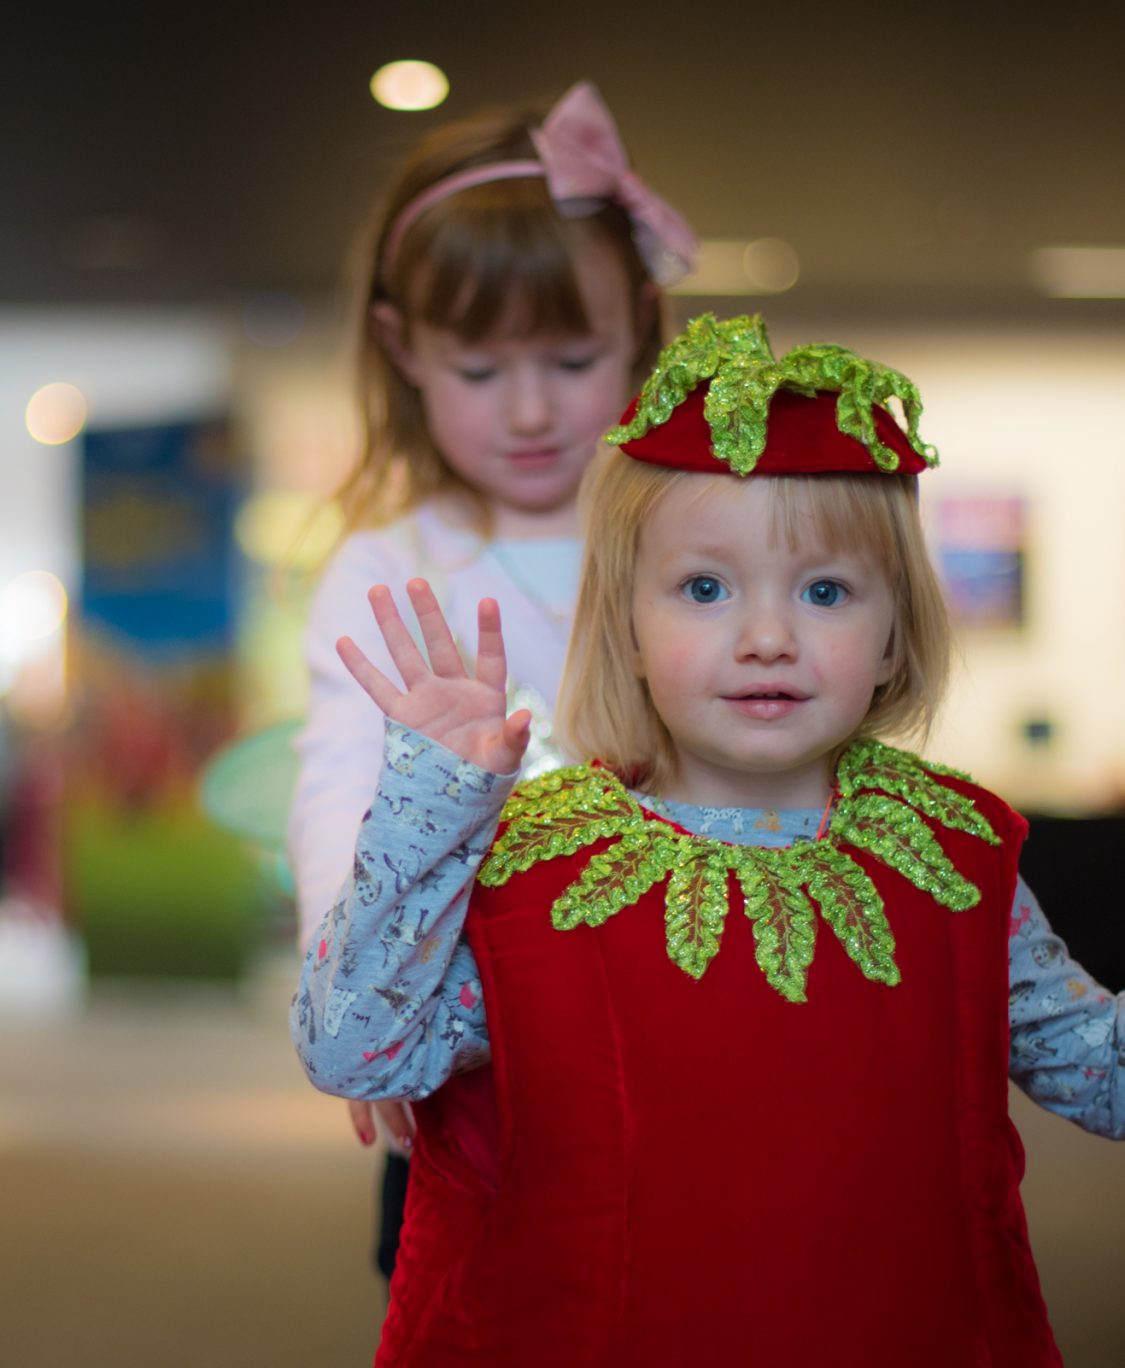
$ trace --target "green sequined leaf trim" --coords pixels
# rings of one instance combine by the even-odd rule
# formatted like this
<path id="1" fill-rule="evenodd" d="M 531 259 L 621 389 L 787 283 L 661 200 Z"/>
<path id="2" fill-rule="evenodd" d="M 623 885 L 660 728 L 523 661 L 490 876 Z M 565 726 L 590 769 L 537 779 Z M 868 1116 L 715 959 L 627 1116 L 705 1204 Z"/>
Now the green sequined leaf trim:
<path id="1" fill-rule="evenodd" d="M 949 828 L 966 831 L 993 844 L 999 844 L 999 838 L 971 800 L 935 779 L 938 774 L 965 779 L 967 775 L 922 761 L 919 757 L 872 740 L 855 744 L 846 754 L 838 767 L 837 783 L 841 799 L 849 799 L 861 791 L 880 790 L 898 798 Z"/>
<path id="2" fill-rule="evenodd" d="M 823 392 L 837 392 L 836 414 L 838 430 L 864 444 L 878 468 L 891 473 L 899 468 L 899 455 L 877 438 L 872 406 L 885 407 L 892 398 L 901 404 L 908 442 L 928 467 L 939 464 L 936 450 L 922 441 L 918 431 L 922 405 L 917 388 L 904 374 L 833 343 L 810 344 L 794 348 L 779 360 L 772 353 L 765 322 L 759 314 L 720 321 L 711 313 L 692 320 L 681 335 L 662 351 L 641 392 L 632 420 L 607 432 L 605 440 L 615 445 L 638 439 L 653 427 L 664 423 L 695 387 L 709 381 L 703 412 L 711 429 L 713 454 L 741 476 L 752 472 L 766 446 L 769 404 L 777 390 L 783 387 L 810 396 Z"/>
<path id="3" fill-rule="evenodd" d="M 619 842 L 609 850 L 594 855 L 581 875 L 551 907 L 552 922 L 558 929 L 567 930 L 581 924 L 599 926 L 617 911 L 636 902 L 655 884 L 665 877 L 673 866 L 675 841 L 672 837 L 653 836 L 643 830 L 623 834 Z"/>
<path id="4" fill-rule="evenodd" d="M 717 952 L 728 907 L 727 889 L 729 860 L 723 850 L 715 850 L 711 844 L 693 839 L 683 843 L 681 855 L 672 862 L 666 898 L 665 925 L 668 954 L 673 962 L 694 978 L 700 978 Z"/>
<path id="5" fill-rule="evenodd" d="M 900 981 L 893 936 L 876 884 L 846 849 L 863 850 L 951 911 L 963 911 L 979 903 L 980 891 L 955 869 L 925 819 L 994 844 L 1000 839 L 970 798 L 943 784 L 937 775 L 956 774 L 877 741 L 861 741 L 847 750 L 837 769 L 838 802 L 825 836 L 784 849 L 741 846 L 679 832 L 665 821 L 650 817 L 610 770 L 583 765 L 556 770 L 520 785 L 502 811 L 503 826 L 477 876 L 483 885 L 498 886 L 541 861 L 570 856 L 601 839 L 614 843 L 594 854 L 550 908 L 553 925 L 561 931 L 600 925 L 665 880 L 665 940 L 669 959 L 693 978 L 700 979 L 719 950 L 729 903 L 730 875 L 734 876 L 754 932 L 756 960 L 770 986 L 789 1001 L 805 1002 L 808 970 L 814 953 L 818 912 L 866 979 L 892 986 Z"/>
<path id="6" fill-rule="evenodd" d="M 867 851 L 901 874 L 918 889 L 928 893 L 939 903 L 953 910 L 965 910 L 977 904 L 980 896 L 978 889 L 958 874 L 919 813 L 902 802 L 879 793 L 861 794 L 848 804 L 847 817 L 839 826 L 833 821 L 833 832 L 848 844 Z"/>
<path id="7" fill-rule="evenodd" d="M 794 870 L 787 867 L 785 862 L 770 857 L 786 853 L 756 850 L 752 859 L 739 862 L 736 872 L 745 900 L 745 912 L 752 922 L 758 964 L 770 985 L 785 998 L 795 1003 L 806 1002 L 807 973 L 815 948 L 815 913 Z"/>
<path id="8" fill-rule="evenodd" d="M 879 896 L 868 874 L 844 852 L 825 843 L 817 843 L 807 850 L 804 865 L 809 893 L 818 905 L 822 917 L 829 924 L 849 956 L 868 979 L 894 985 L 902 980 L 894 958 L 895 941 Z"/>

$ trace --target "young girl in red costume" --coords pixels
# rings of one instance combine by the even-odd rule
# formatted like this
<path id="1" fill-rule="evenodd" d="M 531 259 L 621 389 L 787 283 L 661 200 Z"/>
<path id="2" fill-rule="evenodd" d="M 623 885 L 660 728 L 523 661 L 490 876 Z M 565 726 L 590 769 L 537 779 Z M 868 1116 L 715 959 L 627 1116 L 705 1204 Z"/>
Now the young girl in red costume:
<path id="1" fill-rule="evenodd" d="M 364 457 L 344 498 L 352 529 L 321 578 L 306 633 L 311 703 L 297 746 L 301 761 L 288 831 L 303 949 L 350 872 L 357 829 L 383 765 L 383 719 L 343 669 L 334 649 L 341 632 L 353 633 L 372 657 L 392 669 L 361 596 L 380 580 L 400 592 L 413 575 L 429 579 L 455 632 L 471 643 L 478 598 L 500 596 L 508 606 L 513 702 L 532 701 L 537 712 L 531 770 L 558 762 L 551 716 L 571 622 L 580 556 L 577 486 L 600 437 L 652 366 L 662 342 L 661 287 L 689 270 L 696 243 L 688 225 L 632 172 L 609 112 L 591 85 L 580 82 L 543 119 L 518 109 L 483 113 L 433 130 L 413 150 L 390 185 L 379 215 L 363 296 L 360 379 L 367 430 Z M 389 1273 L 396 1239 L 395 1209 L 406 1163 L 391 1159 L 384 1188 L 380 1265 Z M 413 1138 L 409 1113 L 390 1106 L 380 1123 L 388 1144 L 401 1152 Z M 365 1144 L 376 1136 L 370 1102 L 351 1103 L 353 1124 Z"/>
<path id="2" fill-rule="evenodd" d="M 588 540 L 561 715 L 575 747 L 600 759 L 510 786 L 527 741 L 528 714 L 504 706 L 505 659 L 496 602 L 481 602 L 476 669 L 468 675 L 427 585 L 408 586 L 429 658 L 423 657 L 382 586 L 369 599 L 404 686 L 400 690 L 346 638 L 340 656 L 387 717 L 396 750 L 359 837 L 352 887 L 318 932 L 293 1009 L 294 1038 L 315 1084 L 353 1097 L 405 1092 L 424 1099 L 402 1252 L 377 1365 L 733 1365 L 1040 1368 L 1061 1363 L 1042 1303 L 1018 1191 L 1023 1157 L 1006 1109 L 1009 1073 L 1042 1103 L 1101 1134 L 1125 1136 L 1121 1055 L 1125 1008 L 1069 962 L 1017 872 L 1024 820 L 972 780 L 877 740 L 879 732 L 924 735 L 945 684 L 949 628 L 917 518 L 916 479 L 937 457 L 918 437 L 919 394 L 901 374 L 824 343 L 773 358 L 761 320 L 704 318 L 665 351 L 588 488 Z M 669 1144 L 668 1095 L 691 1096 L 695 1144 Z M 1044 966 L 1063 967 L 1071 1006 L 1057 1009 Z"/>

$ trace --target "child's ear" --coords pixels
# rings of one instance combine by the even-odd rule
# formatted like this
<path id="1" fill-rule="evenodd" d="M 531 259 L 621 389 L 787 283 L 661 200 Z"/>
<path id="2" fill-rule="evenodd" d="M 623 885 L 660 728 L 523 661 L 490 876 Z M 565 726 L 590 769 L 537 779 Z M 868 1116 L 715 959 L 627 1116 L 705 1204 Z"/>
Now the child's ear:
<path id="1" fill-rule="evenodd" d="M 409 342 L 406 321 L 398 309 L 390 303 L 383 301 L 372 304 L 370 314 L 370 325 L 395 365 L 411 385 L 418 385 L 413 352 Z"/>
<path id="2" fill-rule="evenodd" d="M 897 624 L 892 627 L 883 656 L 878 668 L 876 678 L 876 684 L 880 686 L 889 682 L 897 671 L 900 664 L 900 653 L 898 645 L 898 633 Z"/>
<path id="3" fill-rule="evenodd" d="M 645 676 L 644 662 L 633 624 L 632 614 L 630 614 L 629 627 L 629 639 L 628 658 L 631 671 L 639 679 L 643 680 Z"/>

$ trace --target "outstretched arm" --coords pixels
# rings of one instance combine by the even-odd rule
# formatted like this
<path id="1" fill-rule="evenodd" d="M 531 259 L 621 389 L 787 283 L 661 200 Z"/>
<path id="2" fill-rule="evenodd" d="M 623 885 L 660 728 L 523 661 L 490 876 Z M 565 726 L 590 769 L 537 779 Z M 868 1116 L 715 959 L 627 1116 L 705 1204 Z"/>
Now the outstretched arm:
<path id="1" fill-rule="evenodd" d="M 400 691 L 349 642 L 341 642 L 341 656 L 376 703 L 389 714 L 386 761 L 374 805 L 361 826 L 351 880 L 310 946 L 292 1016 L 293 1033 L 306 1069 L 318 1087 L 353 1098 L 424 1096 L 455 1072 L 488 1058 L 488 1040 L 475 965 L 461 930 L 476 867 L 491 842 L 501 806 L 516 775 L 502 776 L 475 762 L 517 763 L 526 735 L 526 719 L 504 717 L 503 650 L 495 604 L 481 605 L 482 653 L 489 658 L 472 680 L 466 674 L 426 584 L 410 585 L 430 660 L 429 666 L 404 627 L 388 595 L 372 591 L 373 608 L 405 687 Z M 410 722 L 427 729 L 430 737 L 408 728 Z"/>

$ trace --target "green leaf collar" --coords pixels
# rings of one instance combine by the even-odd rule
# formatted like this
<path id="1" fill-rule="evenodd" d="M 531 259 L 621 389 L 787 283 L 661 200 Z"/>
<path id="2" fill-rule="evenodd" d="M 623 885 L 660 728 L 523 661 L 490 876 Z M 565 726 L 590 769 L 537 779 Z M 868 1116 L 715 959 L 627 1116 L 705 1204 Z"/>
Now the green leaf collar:
<path id="1" fill-rule="evenodd" d="M 953 773 L 874 740 L 853 744 L 837 767 L 838 800 L 825 837 L 782 849 L 739 846 L 678 831 L 664 821 L 651 818 L 610 771 L 585 764 L 556 770 L 518 786 L 504 809 L 504 828 L 477 875 L 483 886 L 498 886 L 541 861 L 569 856 L 603 838 L 615 838 L 612 845 L 591 857 L 580 874 L 553 903 L 550 917 L 558 930 L 600 925 L 665 879 L 665 934 L 669 959 L 693 978 L 700 978 L 718 950 L 729 906 L 728 875 L 733 874 L 744 898 L 744 909 L 753 926 L 757 962 L 772 987 L 791 1002 L 805 1002 L 807 974 L 814 952 L 817 917 L 827 923 L 866 978 L 893 986 L 900 981 L 891 931 L 876 886 L 846 848 L 864 850 L 953 912 L 974 907 L 980 891 L 954 868 L 923 817 L 997 845 L 999 838 L 971 800 L 936 777 Z"/>

